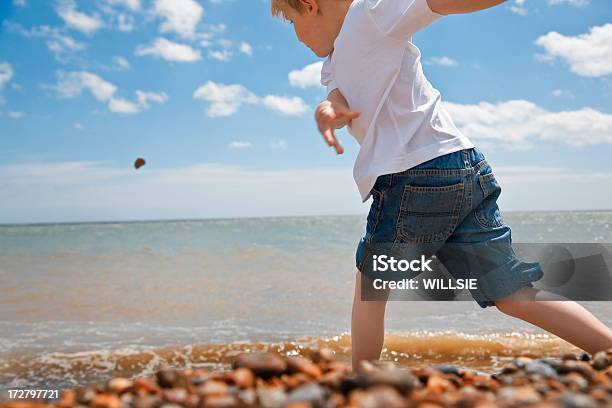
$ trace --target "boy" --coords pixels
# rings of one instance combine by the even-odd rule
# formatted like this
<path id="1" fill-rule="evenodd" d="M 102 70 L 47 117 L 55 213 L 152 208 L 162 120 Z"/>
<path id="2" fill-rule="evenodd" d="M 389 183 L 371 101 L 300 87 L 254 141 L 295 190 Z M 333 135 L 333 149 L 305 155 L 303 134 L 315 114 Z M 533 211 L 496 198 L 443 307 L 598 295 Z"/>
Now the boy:
<path id="1" fill-rule="evenodd" d="M 297 37 L 319 57 L 326 57 L 321 74 L 321 83 L 327 87 L 327 98 L 316 107 L 315 117 L 318 128 L 327 143 L 339 154 L 344 153 L 333 132 L 345 125 L 361 146 L 354 167 L 354 177 L 364 203 L 372 195 L 373 200 L 367 220 L 366 232 L 356 250 L 356 281 L 351 330 L 353 369 L 363 360 L 379 359 L 384 339 L 384 316 L 387 296 L 380 301 L 368 301 L 363 298 L 362 285 L 373 285 L 364 269 L 373 261 L 369 252 L 374 244 L 412 245 L 428 256 L 435 254 L 455 278 L 476 277 L 478 289 L 469 291 L 481 307 L 496 306 L 501 312 L 522 319 L 540 327 L 591 353 L 612 347 L 612 331 L 579 304 L 535 289 L 531 283 L 544 276 L 539 265 L 520 261 L 511 249 L 511 230 L 502 220 L 496 201 L 501 189 L 483 155 L 456 127 L 440 103 L 440 93 L 425 79 L 420 62 L 420 51 L 411 41 L 414 33 L 445 15 L 477 11 L 499 4 L 504 0 L 272 0 L 272 12 L 293 23 Z M 486 266 L 470 264 L 469 254 L 473 247 L 487 260 Z"/>

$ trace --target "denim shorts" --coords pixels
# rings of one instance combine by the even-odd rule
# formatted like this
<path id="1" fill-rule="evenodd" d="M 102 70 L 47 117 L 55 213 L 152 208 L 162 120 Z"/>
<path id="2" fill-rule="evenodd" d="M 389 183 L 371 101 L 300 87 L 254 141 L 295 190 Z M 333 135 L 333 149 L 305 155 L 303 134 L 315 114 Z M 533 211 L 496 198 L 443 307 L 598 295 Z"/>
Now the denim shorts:
<path id="1" fill-rule="evenodd" d="M 483 308 L 494 305 L 494 300 L 503 298 L 526 286 L 533 287 L 532 282 L 542 278 L 543 272 L 539 264 L 520 260 L 512 248 L 511 228 L 503 221 L 497 202 L 501 188 L 483 154 L 478 148 L 471 148 L 440 156 L 410 169 L 401 172 L 379 176 L 371 191 L 373 199 L 368 216 L 365 234 L 360 240 L 356 253 L 356 266 L 362 272 L 370 251 L 363 249 L 371 244 L 385 243 L 414 245 L 429 256 L 435 255 L 454 279 L 477 279 L 477 289 L 469 289 L 472 298 Z"/>

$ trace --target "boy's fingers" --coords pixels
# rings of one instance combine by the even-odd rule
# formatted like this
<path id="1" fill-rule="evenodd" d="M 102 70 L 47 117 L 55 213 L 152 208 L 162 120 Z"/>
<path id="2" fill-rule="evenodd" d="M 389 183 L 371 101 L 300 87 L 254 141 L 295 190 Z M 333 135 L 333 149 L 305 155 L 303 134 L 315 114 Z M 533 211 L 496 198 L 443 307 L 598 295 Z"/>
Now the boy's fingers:
<path id="1" fill-rule="evenodd" d="M 325 129 L 323 133 L 325 139 L 330 147 L 333 146 L 338 154 L 342 154 L 343 153 L 343 149 L 342 147 L 336 138 L 333 129 Z"/>
<path id="2" fill-rule="evenodd" d="M 334 145 L 335 138 L 334 136 L 331 128 L 328 128 L 322 131 L 323 135 L 329 147 Z"/>
<path id="3" fill-rule="evenodd" d="M 332 139 L 332 144 L 331 144 L 335 149 L 337 154 L 341 154 L 343 153 L 343 149 L 339 142 L 338 141 L 334 133 L 333 129 L 330 131 Z"/>

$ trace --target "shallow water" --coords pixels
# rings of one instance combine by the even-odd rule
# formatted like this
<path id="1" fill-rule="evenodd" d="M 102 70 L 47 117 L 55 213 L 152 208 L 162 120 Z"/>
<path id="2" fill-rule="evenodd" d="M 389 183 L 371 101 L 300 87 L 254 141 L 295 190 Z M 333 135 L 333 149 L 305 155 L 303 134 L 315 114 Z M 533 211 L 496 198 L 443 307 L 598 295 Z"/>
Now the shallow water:
<path id="1" fill-rule="evenodd" d="M 353 290 L 355 246 L 363 232 L 365 219 L 361 216 L 309 217 L 15 226 L 0 226 L 0 389 L 36 387 L 64 388 L 120 375 L 128 377 L 151 374 L 163 365 L 227 368 L 234 354 L 244 350 L 269 349 L 295 355 L 324 345 L 337 351 L 339 358 L 349 360 L 350 313 Z M 452 363 L 491 371 L 518 355 L 541 356 L 580 351 L 538 328 L 499 313 L 494 308 L 482 309 L 473 301 L 419 302 L 389 302 L 384 357 L 404 365 Z M 612 242 L 612 212 L 560 212 L 556 213 L 505 213 L 505 219 L 512 226 L 514 242 Z M 611 302 L 581 302 L 607 325 L 612 323 Z"/>

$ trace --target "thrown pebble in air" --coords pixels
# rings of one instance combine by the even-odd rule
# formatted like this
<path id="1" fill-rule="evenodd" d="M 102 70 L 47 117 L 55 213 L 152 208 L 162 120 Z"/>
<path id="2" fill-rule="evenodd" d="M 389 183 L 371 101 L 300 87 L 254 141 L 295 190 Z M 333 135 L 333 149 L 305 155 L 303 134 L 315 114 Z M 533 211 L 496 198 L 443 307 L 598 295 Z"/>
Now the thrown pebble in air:
<path id="1" fill-rule="evenodd" d="M 139 157 L 140 158 L 137 158 L 134 164 L 135 169 L 139 169 L 141 167 L 146 164 L 146 162 L 143 158 Z"/>

